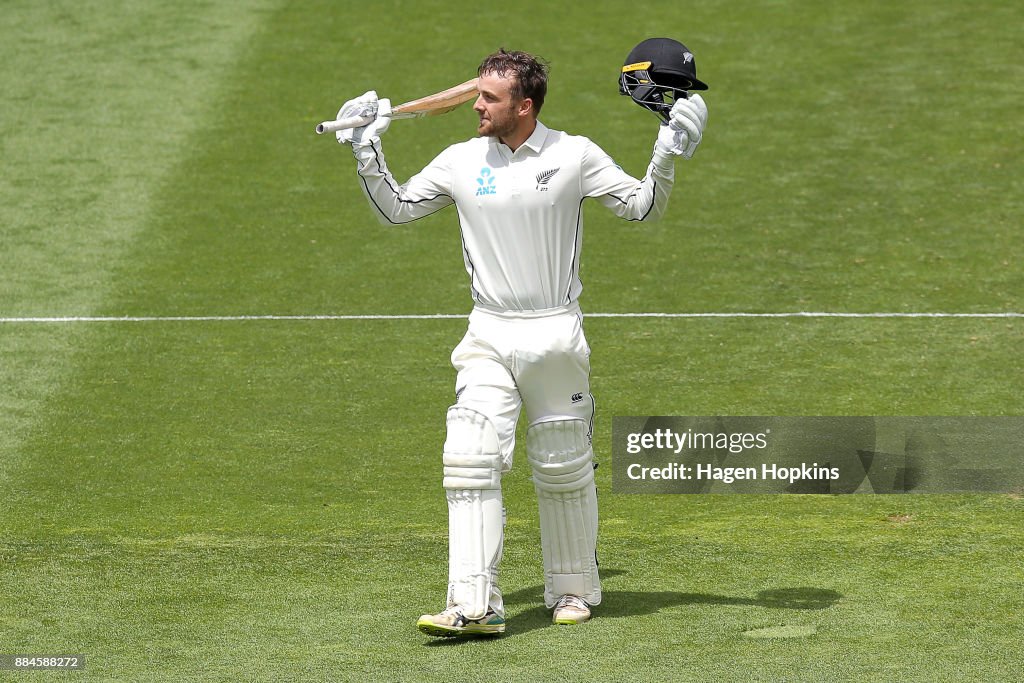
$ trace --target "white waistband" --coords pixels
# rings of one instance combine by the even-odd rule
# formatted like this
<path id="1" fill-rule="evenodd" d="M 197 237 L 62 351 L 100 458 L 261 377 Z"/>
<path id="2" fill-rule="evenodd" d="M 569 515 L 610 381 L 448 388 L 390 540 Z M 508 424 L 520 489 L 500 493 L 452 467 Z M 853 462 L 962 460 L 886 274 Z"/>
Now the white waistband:
<path id="1" fill-rule="evenodd" d="M 569 314 L 574 315 L 582 315 L 579 303 L 575 301 L 568 305 L 545 309 L 535 310 L 503 310 L 490 307 L 480 304 L 476 304 L 471 315 L 480 314 L 503 320 L 532 319 L 551 317 Z"/>

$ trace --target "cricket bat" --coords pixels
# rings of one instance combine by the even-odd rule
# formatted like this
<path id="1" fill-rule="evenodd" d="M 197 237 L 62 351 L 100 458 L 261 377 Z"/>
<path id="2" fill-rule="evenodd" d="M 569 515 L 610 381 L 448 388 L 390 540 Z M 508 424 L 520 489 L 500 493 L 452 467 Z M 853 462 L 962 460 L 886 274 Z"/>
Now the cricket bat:
<path id="1" fill-rule="evenodd" d="M 394 119 L 416 118 L 443 114 L 451 111 L 464 103 L 476 98 L 477 94 L 477 77 L 461 84 L 434 94 L 393 107 L 390 117 Z M 369 124 L 373 121 L 373 117 L 361 117 L 357 116 L 344 119 L 324 121 L 316 126 L 316 133 L 320 134 L 358 127 Z"/>

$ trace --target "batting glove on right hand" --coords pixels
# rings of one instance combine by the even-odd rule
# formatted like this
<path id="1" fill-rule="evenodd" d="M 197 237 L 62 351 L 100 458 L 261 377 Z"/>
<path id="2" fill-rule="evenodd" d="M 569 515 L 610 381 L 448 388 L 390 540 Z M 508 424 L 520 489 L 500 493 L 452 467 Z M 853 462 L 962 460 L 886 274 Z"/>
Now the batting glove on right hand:
<path id="1" fill-rule="evenodd" d="M 702 138 L 702 132 L 706 124 L 708 114 L 706 105 L 700 94 L 692 94 L 689 99 L 680 99 L 675 102 L 670 112 L 668 124 L 662 124 L 656 145 L 656 149 L 663 154 L 670 154 L 689 159 L 693 156 Z"/>
<path id="2" fill-rule="evenodd" d="M 378 99 L 376 91 L 369 91 L 359 97 L 348 101 L 340 109 L 337 116 L 338 120 L 351 117 L 374 117 L 373 121 L 361 127 L 337 131 L 336 136 L 339 143 L 358 145 L 368 144 L 374 139 L 378 139 L 386 131 L 390 124 L 391 105 L 389 99 Z"/>

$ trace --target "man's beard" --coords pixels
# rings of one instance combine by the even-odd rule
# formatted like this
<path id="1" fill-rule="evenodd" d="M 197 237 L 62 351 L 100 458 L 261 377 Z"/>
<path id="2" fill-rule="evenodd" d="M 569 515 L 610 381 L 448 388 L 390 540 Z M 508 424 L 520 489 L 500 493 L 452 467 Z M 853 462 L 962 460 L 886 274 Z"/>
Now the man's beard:
<path id="1" fill-rule="evenodd" d="M 479 136 L 491 137 L 500 139 L 509 135 L 515 131 L 517 120 L 513 109 L 510 108 L 497 118 L 492 116 L 485 122 L 489 124 L 486 132 L 478 129 Z"/>

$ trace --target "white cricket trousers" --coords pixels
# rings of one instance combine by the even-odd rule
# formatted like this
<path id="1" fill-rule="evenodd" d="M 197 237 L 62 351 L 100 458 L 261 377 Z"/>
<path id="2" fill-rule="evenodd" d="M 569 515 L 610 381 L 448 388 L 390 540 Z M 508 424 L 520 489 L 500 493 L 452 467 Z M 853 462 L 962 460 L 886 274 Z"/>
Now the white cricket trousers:
<path id="1" fill-rule="evenodd" d="M 457 371 L 456 386 L 457 404 L 478 411 L 489 418 L 497 431 L 503 460 L 503 471 L 511 470 L 515 439 L 516 426 L 521 410 L 525 405 L 528 424 L 559 417 L 584 419 L 591 430 L 595 407 L 589 388 L 590 350 L 583 332 L 582 314 L 578 302 L 566 306 L 538 311 L 496 311 L 478 305 L 470 314 L 467 333 L 452 353 L 451 360 Z"/>

